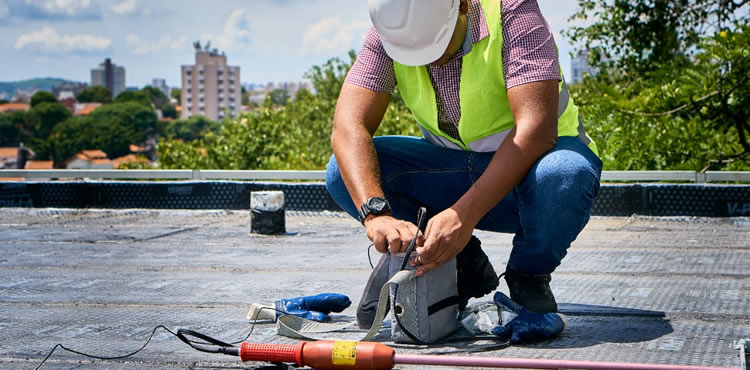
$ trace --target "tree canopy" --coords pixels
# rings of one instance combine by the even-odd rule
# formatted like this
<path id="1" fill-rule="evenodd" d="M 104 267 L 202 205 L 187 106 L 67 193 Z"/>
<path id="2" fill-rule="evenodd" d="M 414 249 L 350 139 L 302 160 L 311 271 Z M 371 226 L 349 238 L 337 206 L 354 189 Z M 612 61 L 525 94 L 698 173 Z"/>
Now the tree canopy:
<path id="1" fill-rule="evenodd" d="M 55 95 L 49 92 L 45 91 L 38 91 L 33 94 L 30 100 L 30 106 L 33 108 L 37 106 L 38 104 L 46 102 L 51 103 L 57 103 L 58 101 Z"/>
<path id="2" fill-rule="evenodd" d="M 92 86 L 85 89 L 76 96 L 77 101 L 81 103 L 100 103 L 104 104 L 112 102 L 112 94 L 110 90 L 103 86 Z"/>
<path id="3" fill-rule="evenodd" d="M 39 158 L 52 158 L 58 165 L 82 150 L 89 149 L 101 149 L 112 158 L 129 154 L 129 145 L 143 142 L 149 133 L 153 132 L 156 126 L 156 115 L 153 110 L 138 103 L 132 102 L 126 102 L 103 105 L 87 116 L 81 116 L 71 117 L 55 126 L 51 134 L 43 140 L 35 142 L 33 147 Z"/>
<path id="4" fill-rule="evenodd" d="M 570 27 L 565 33 L 580 47 L 597 50 L 591 55 L 596 59 L 603 55 L 607 61 L 628 71 L 641 72 L 654 70 L 662 65 L 689 61 L 688 57 L 705 36 L 734 28 L 747 21 L 747 13 L 750 1 L 742 0 L 578 0 L 578 11 L 571 17 L 570 22 L 582 22 L 587 25 Z"/>
<path id="5" fill-rule="evenodd" d="M 750 10 L 750 1 L 666 0 L 616 0 L 611 6 L 607 0 L 579 0 L 579 10 L 572 20 L 593 19 L 589 25 L 571 28 L 568 32 L 580 46 L 595 48 L 593 63 L 602 54 L 606 59 L 598 60 L 601 74 L 589 77 L 582 85 L 571 90 L 588 130 L 599 146 L 607 169 L 632 170 L 694 170 L 721 169 L 748 170 L 750 124 L 750 34 L 747 19 L 735 15 Z"/>
<path id="6" fill-rule="evenodd" d="M 138 91 L 125 91 L 121 93 L 113 100 L 117 103 L 133 102 L 138 103 L 144 106 L 151 107 L 152 103 L 151 95 L 147 91 L 142 90 Z"/>
<path id="7" fill-rule="evenodd" d="M 152 86 L 146 86 L 140 91 L 148 96 L 151 102 L 155 106 L 161 106 L 168 103 L 169 100 L 165 94 L 160 90 Z"/>
<path id="8" fill-rule="evenodd" d="M 176 120 L 165 122 L 163 126 L 157 130 L 161 137 L 182 140 L 188 142 L 200 139 L 209 132 L 217 133 L 220 127 L 220 123 L 209 119 L 204 116 L 197 115 L 185 120 Z"/>

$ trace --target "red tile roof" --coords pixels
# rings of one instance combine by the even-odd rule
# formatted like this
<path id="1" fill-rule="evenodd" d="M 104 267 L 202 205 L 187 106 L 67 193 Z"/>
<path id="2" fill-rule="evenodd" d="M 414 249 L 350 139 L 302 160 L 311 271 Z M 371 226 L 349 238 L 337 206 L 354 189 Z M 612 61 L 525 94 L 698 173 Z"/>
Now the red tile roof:
<path id="1" fill-rule="evenodd" d="M 147 150 L 145 149 L 147 148 L 131 144 L 129 146 L 129 151 L 133 153 L 137 153 L 144 152 Z"/>
<path id="2" fill-rule="evenodd" d="M 106 153 L 100 150 L 84 150 L 79 153 L 80 154 L 81 154 L 87 158 L 81 158 L 84 159 L 107 159 L 108 157 Z"/>
<path id="3" fill-rule="evenodd" d="M 19 148 L 17 147 L 0 147 L 0 158 L 17 157 Z"/>
<path id="4" fill-rule="evenodd" d="M 88 103 L 75 113 L 75 115 L 79 116 L 84 115 L 89 115 L 101 105 L 100 103 Z"/>
<path id="5" fill-rule="evenodd" d="M 55 168 L 53 166 L 54 162 L 52 161 L 43 161 L 29 160 L 31 161 L 27 161 L 25 165 L 25 169 L 36 170 L 42 170 L 51 169 Z"/>
<path id="6" fill-rule="evenodd" d="M 5 104 L 0 104 L 0 113 L 4 113 L 16 111 L 27 111 L 31 108 L 29 104 L 21 103 L 7 103 Z"/>

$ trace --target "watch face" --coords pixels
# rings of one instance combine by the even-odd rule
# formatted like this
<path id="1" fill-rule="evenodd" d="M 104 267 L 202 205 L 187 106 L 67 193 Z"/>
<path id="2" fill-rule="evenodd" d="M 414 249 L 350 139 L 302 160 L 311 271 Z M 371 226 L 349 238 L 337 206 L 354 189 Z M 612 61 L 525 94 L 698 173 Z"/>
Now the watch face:
<path id="1" fill-rule="evenodd" d="M 385 210 L 386 206 L 386 202 L 384 198 L 374 197 L 376 198 L 371 198 L 368 202 L 368 208 L 370 208 L 371 209 L 373 213 L 377 214 L 378 212 L 382 212 L 381 213 Z"/>

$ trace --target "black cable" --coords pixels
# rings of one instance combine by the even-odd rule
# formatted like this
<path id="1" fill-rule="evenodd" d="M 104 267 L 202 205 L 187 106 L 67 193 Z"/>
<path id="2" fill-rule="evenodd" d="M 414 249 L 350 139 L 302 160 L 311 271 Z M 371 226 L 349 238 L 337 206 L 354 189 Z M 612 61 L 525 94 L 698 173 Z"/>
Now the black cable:
<path id="1" fill-rule="evenodd" d="M 66 347 L 60 343 L 56 344 L 53 348 L 37 367 L 35 367 L 35 370 L 38 370 L 51 356 L 58 347 L 66 351 L 83 356 L 90 358 L 102 360 L 112 360 L 123 359 L 132 356 L 136 354 L 142 350 L 148 345 L 151 340 L 157 329 L 161 328 L 165 330 L 171 334 L 177 336 L 177 334 L 168 328 L 162 325 L 159 325 L 154 328 L 144 344 L 137 350 L 131 353 L 125 355 L 108 357 L 109 356 L 98 356 L 89 354 L 79 351 L 71 349 Z"/>
<path id="2" fill-rule="evenodd" d="M 92 355 L 84 352 L 71 349 L 66 347 L 60 343 L 56 344 L 43 360 L 36 366 L 34 370 L 38 370 L 52 355 L 58 348 L 76 354 L 90 358 L 100 360 L 117 360 L 127 358 L 133 356 L 143 350 L 151 341 L 156 331 L 160 328 L 165 330 L 193 348 L 199 351 L 211 353 L 221 353 L 229 355 L 238 355 L 238 349 L 234 346 L 243 342 L 248 339 L 253 332 L 254 328 L 258 321 L 265 321 L 263 320 L 251 320 L 253 321 L 249 332 L 246 337 L 241 340 L 234 342 L 226 343 L 197 332 L 186 329 L 181 329 L 176 332 L 160 324 L 154 328 L 144 344 L 137 350 L 131 353 L 125 355 L 108 357 L 109 356 L 102 356 Z M 280 312 L 282 311 L 269 307 L 262 307 L 260 312 L 265 309 Z M 188 337 L 193 337 L 201 339 L 202 341 L 188 339 Z M 218 347 L 212 348 L 204 347 L 204 346 L 213 345 Z"/>
<path id="3" fill-rule="evenodd" d="M 371 243 L 368 247 L 367 251 L 368 259 L 370 265 L 373 270 L 374 268 L 374 266 L 371 259 L 370 251 L 371 249 L 374 245 L 374 243 Z"/>
<path id="4" fill-rule="evenodd" d="M 417 230 L 406 251 L 406 253 L 400 270 L 405 270 L 408 264 L 410 257 L 413 252 L 415 248 L 419 233 L 423 226 L 424 220 L 426 213 L 426 207 L 420 207 L 418 211 L 417 222 Z"/>

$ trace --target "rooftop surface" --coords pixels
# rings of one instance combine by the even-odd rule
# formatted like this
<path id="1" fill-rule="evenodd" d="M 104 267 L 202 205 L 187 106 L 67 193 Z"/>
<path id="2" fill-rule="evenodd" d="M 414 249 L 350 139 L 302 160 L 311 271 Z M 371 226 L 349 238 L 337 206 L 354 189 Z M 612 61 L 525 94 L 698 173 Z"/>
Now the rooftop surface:
<path id="1" fill-rule="evenodd" d="M 76 210 L 0 208 L 0 338 L 0 368 L 34 368 L 58 342 L 75 350 L 115 357 L 139 348 L 156 325 L 191 329 L 228 341 L 242 340 L 251 330 L 245 316 L 252 302 L 270 303 L 279 298 L 331 292 L 346 293 L 355 304 L 335 319 L 353 320 L 355 307 L 371 269 L 367 259 L 368 241 L 359 223 L 339 213 L 287 212 L 287 234 L 282 236 L 250 235 L 250 215 L 245 211 Z M 630 218 L 592 218 L 553 277 L 552 286 L 570 327 L 556 340 L 468 355 L 723 366 L 740 367 L 738 353 L 732 342 L 750 335 L 750 218 Z M 95 361 L 58 350 L 42 368 L 243 368 L 238 358 L 196 352 L 160 329 L 146 349 L 131 358 L 115 361 Z M 497 271 L 502 273 L 510 251 L 511 235 L 477 232 Z M 255 342 L 291 343 L 295 341 L 276 336 L 273 324 L 257 325 L 248 340 Z M 414 347 L 396 349 L 401 353 L 416 353 L 424 350 Z M 455 346 L 442 346 L 427 351 L 454 350 Z M 243 366 L 259 367 L 264 364 L 250 363 Z"/>

